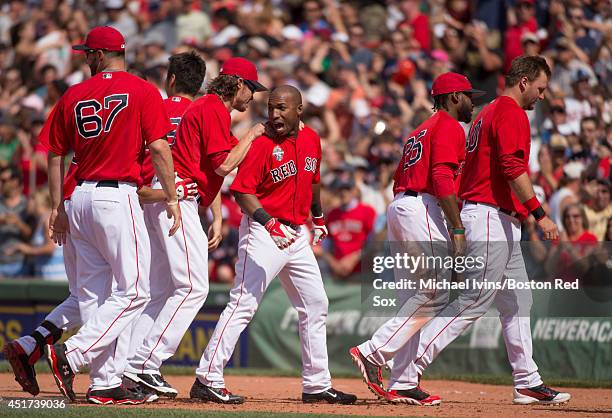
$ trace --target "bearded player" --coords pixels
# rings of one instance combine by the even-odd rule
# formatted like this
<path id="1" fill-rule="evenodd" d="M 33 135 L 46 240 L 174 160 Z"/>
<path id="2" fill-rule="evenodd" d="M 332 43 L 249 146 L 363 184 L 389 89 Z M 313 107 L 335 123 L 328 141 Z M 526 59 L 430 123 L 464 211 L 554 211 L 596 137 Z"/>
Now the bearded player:
<path id="1" fill-rule="evenodd" d="M 522 56 L 514 60 L 506 77 L 506 87 L 501 96 L 483 108 L 472 125 L 467 142 L 467 155 L 459 192 L 464 204 L 461 215 L 469 245 L 468 253 L 487 258 L 484 270 L 467 270 L 464 277 L 468 280 L 495 282 L 512 279 L 515 283 L 528 281 L 520 245 L 521 221 L 530 215 L 535 218 L 546 239 L 551 240 L 559 238 L 557 228 L 542 208 L 534 193 L 527 171 L 527 165 L 530 152 L 530 126 L 525 110 L 532 110 L 538 100 L 542 100 L 551 72 L 544 58 L 537 56 Z M 498 291 L 493 290 L 473 289 L 464 292 L 422 330 L 416 361 L 408 369 L 409 381 L 416 383 L 419 377 L 443 349 L 460 335 L 494 303 L 500 313 L 503 334 L 509 360 L 513 370 L 514 390 L 514 404 L 557 404 L 569 401 L 571 394 L 556 391 L 544 385 L 533 358 L 530 322 L 531 290 L 510 290 L 505 288 Z"/>
<path id="2" fill-rule="evenodd" d="M 332 389 L 326 346 L 326 322 L 328 303 L 317 262 L 310 246 L 309 237 L 304 225 L 311 211 L 313 217 L 315 245 L 327 235 L 320 202 L 320 173 L 321 146 L 319 136 L 310 128 L 299 129 L 302 110 L 301 94 L 292 86 L 280 86 L 271 93 L 268 104 L 269 119 L 267 133 L 256 140 L 241 165 L 231 188 L 244 214 L 240 227 L 239 258 L 236 264 L 236 279 L 230 294 L 230 301 L 221 316 L 196 371 L 197 377 L 190 392 L 192 398 L 230 404 L 244 403 L 244 397 L 230 393 L 225 387 L 223 370 L 233 352 L 240 335 L 252 318 L 270 282 L 277 276 L 299 316 L 299 331 L 302 348 L 303 370 L 303 402 L 323 402 L 349 404 L 356 402 L 357 397 Z M 215 394 L 214 398 L 209 395 L 212 390 Z"/>
<path id="3" fill-rule="evenodd" d="M 472 97 L 483 93 L 473 89 L 466 77 L 456 73 L 449 72 L 438 76 L 433 82 L 434 115 L 418 127 L 407 140 L 403 155 L 395 174 L 394 201 L 390 204 L 387 216 L 388 240 L 403 249 L 440 257 L 450 242 L 454 249 L 454 255 L 462 255 L 465 249 L 465 236 L 455 192 L 455 181 L 465 156 L 465 133 L 459 122 L 470 122 L 473 108 Z M 407 298 L 401 309 L 402 313 L 389 320 L 375 332 L 370 340 L 350 349 L 350 355 L 359 368 L 369 389 L 378 396 L 394 403 L 400 402 L 421 405 L 436 405 L 441 402 L 439 397 L 430 395 L 422 390 L 419 386 L 406 381 L 405 371 L 410 363 L 416 356 L 419 330 L 443 308 L 448 299 L 448 293 L 429 289 L 419 289 L 415 294 Z M 389 390 L 385 391 L 382 386 L 380 367 L 393 358 Z M 396 271 L 396 281 L 404 278 L 406 271 Z M 444 272 L 434 271 L 436 280 L 441 280 Z M 444 217 L 450 222 L 450 236 Z"/>
<path id="4" fill-rule="evenodd" d="M 175 220 L 169 233 L 174 234 L 181 223 L 172 169 L 172 157 L 165 138 L 171 127 L 158 91 L 150 84 L 125 71 L 125 41 L 119 32 L 109 27 L 96 27 L 90 31 L 84 44 L 72 47 L 84 51 L 92 74 L 91 78 L 70 88 L 58 102 L 51 124 L 49 138 L 49 182 L 52 204 L 49 226 L 49 234 L 56 243 L 66 243 L 66 235 L 70 232 L 75 247 L 77 272 L 76 282 L 82 326 L 78 332 L 63 344 L 48 345 L 44 348 L 56 383 L 61 393 L 72 401 L 76 400 L 73 385 L 75 374 L 86 365 L 90 366 L 91 386 L 87 393 L 87 401 L 99 404 L 135 404 L 144 402 L 144 398 L 127 393 L 121 384 L 129 343 L 129 333 L 124 332 L 141 313 L 148 299 L 148 279 L 150 252 L 145 224 L 136 193 L 141 171 L 139 156 L 145 143 L 151 149 L 154 166 L 166 195 L 167 215 Z M 77 185 L 71 197 L 70 219 L 65 210 L 62 197 L 64 155 L 74 149 L 77 160 Z"/>

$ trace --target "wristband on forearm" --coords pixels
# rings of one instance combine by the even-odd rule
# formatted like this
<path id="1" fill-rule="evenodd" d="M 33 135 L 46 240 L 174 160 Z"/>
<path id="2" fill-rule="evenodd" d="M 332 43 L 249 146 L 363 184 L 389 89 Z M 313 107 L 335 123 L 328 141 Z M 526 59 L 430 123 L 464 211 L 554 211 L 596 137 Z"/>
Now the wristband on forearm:
<path id="1" fill-rule="evenodd" d="M 253 219 L 259 223 L 263 226 L 265 226 L 268 221 L 273 218 L 262 208 L 259 208 L 254 211 L 253 215 Z"/>
<path id="2" fill-rule="evenodd" d="M 454 235 L 465 235 L 465 228 L 452 228 L 451 231 L 453 234 Z"/>
<path id="3" fill-rule="evenodd" d="M 546 216 L 546 213 L 537 199 L 538 198 L 534 196 L 525 202 L 524 203 L 525 208 L 529 211 L 529 213 L 533 215 L 536 221 L 540 220 Z"/>
<path id="4" fill-rule="evenodd" d="M 313 202 L 311 205 L 311 212 L 313 216 L 314 217 L 318 218 L 323 216 L 322 207 L 320 203 L 321 202 Z"/>

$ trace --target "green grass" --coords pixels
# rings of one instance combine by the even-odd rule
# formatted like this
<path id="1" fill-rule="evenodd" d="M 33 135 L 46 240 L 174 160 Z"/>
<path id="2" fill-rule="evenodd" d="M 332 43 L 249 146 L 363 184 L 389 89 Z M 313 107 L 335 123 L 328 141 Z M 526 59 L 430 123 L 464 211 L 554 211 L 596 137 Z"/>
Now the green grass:
<path id="1" fill-rule="evenodd" d="M 512 385 L 512 380 L 511 375 L 455 374 L 449 374 L 431 373 L 424 376 L 426 380 L 445 380 L 496 385 Z M 550 386 L 585 388 L 601 388 L 612 389 L 612 381 L 608 380 L 598 380 L 572 379 L 555 376 L 546 376 L 545 383 Z M 301 377 L 299 370 L 284 370 L 264 368 L 247 368 L 235 369 L 229 368 L 225 370 L 225 375 L 238 376 L 255 376 L 278 377 Z M 195 368 L 182 366 L 162 366 L 162 373 L 169 376 L 195 376 Z M 35 366 L 37 373 L 49 373 L 48 365 L 45 362 L 39 361 Z M 357 373 L 336 373 L 331 374 L 336 378 L 359 378 L 362 376 Z M 7 362 L 0 361 L 0 372 L 12 372 Z"/>
<path id="2" fill-rule="evenodd" d="M 81 418 L 98 417 L 102 415 L 106 418 L 112 418 L 116 417 L 125 418 L 163 417 L 200 418 L 205 417 L 215 418 L 244 417 L 248 418 L 285 417 L 324 418 L 330 417 L 371 418 L 369 415 L 360 415 L 314 414 L 298 414 L 294 413 L 288 414 L 264 412 L 253 412 L 241 411 L 237 412 L 190 410 L 178 409 L 165 409 L 161 408 L 149 409 L 115 406 L 102 407 L 98 406 L 73 407 L 63 410 L 42 409 L 36 410 L 10 410 L 5 407 L 0 407 L 0 417 L 4 416 L 19 417 L 55 417 L 60 416 L 63 418 Z"/>

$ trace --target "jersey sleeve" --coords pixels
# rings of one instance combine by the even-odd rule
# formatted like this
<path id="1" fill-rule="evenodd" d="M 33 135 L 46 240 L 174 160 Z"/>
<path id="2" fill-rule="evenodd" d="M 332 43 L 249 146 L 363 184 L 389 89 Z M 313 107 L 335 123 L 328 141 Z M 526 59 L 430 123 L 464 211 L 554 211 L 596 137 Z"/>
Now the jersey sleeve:
<path id="1" fill-rule="evenodd" d="M 438 127 L 432 132 L 431 145 L 431 163 L 433 168 L 439 164 L 446 164 L 455 169 L 459 166 L 459 158 L 466 141 L 464 130 L 459 123 L 455 123 L 451 121 L 451 123 L 445 123 Z"/>
<path id="2" fill-rule="evenodd" d="M 453 121 L 447 121 L 451 123 L 443 123 L 432 133 L 431 146 L 431 152 L 432 156 L 431 165 L 431 169 L 432 183 L 436 197 L 440 198 L 449 195 L 454 194 L 454 172 L 459 166 L 461 158 L 465 145 L 465 133 L 460 124 Z"/>
<path id="3" fill-rule="evenodd" d="M 500 162 L 504 175 L 511 180 L 526 172 L 527 167 L 528 151 L 530 144 L 530 132 L 529 123 L 527 117 L 521 109 L 512 109 L 501 113 L 496 121 L 497 142 L 496 146 L 498 154 L 497 157 Z"/>
<path id="4" fill-rule="evenodd" d="M 230 188 L 231 191 L 249 194 L 256 194 L 258 188 L 265 178 L 266 169 L 268 165 L 268 161 L 263 150 L 265 148 L 264 144 L 257 144 L 253 143 L 239 167 L 237 174 Z"/>
<path id="5" fill-rule="evenodd" d="M 141 124 L 141 130 L 143 138 L 146 144 L 149 144 L 159 139 L 166 139 L 167 134 L 173 130 L 173 126 L 170 122 L 163 100 L 159 92 L 151 86 L 147 91 L 142 105 L 146 107 L 142 113 Z"/>
<path id="6" fill-rule="evenodd" d="M 221 109 L 216 106 L 211 106 L 207 111 L 202 113 L 203 121 L 204 133 L 206 140 L 206 155 L 211 156 L 216 153 L 232 151 L 232 137 L 230 133 L 230 118 L 228 113 L 223 113 L 224 109 Z"/>
<path id="7" fill-rule="evenodd" d="M 72 119 L 63 117 L 65 106 L 65 102 L 61 99 L 54 108 L 42 129 L 40 135 L 40 140 L 48 150 L 57 155 L 66 155 L 74 145 L 70 143 L 70 135 L 67 134 L 67 129 L 65 121 Z"/>

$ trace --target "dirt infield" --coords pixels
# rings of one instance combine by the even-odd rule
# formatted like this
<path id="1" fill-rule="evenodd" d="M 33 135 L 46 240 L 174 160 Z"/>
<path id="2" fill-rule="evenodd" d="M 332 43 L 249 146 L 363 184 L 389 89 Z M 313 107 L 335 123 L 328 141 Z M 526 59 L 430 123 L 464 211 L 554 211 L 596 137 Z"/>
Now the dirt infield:
<path id="1" fill-rule="evenodd" d="M 227 406 L 210 403 L 205 404 L 191 402 L 187 397 L 194 378 L 187 376 L 167 376 L 167 380 L 179 390 L 179 398 L 173 401 L 162 399 L 154 404 L 137 407 L 148 408 L 174 408 L 207 411 L 260 411 L 286 413 L 307 413 L 382 416 L 429 416 L 462 417 L 497 416 L 534 417 L 601 417 L 612 414 L 612 389 L 565 389 L 572 393 L 572 399 L 568 404 L 554 407 L 550 406 L 512 406 L 512 389 L 507 386 L 486 385 L 451 381 L 432 380 L 423 382 L 424 388 L 442 397 L 444 404 L 434 407 L 419 407 L 403 405 L 390 405 L 376 400 L 361 381 L 356 379 L 334 379 L 334 386 L 341 390 L 354 393 L 359 397 L 358 403 L 352 406 L 314 405 L 303 405 L 300 400 L 301 389 L 300 379 L 284 377 L 265 377 L 229 376 L 225 378 L 228 388 L 247 397 L 247 401 L 244 405 Z M 13 374 L 3 373 L 0 376 L 0 395 L 4 398 L 26 398 L 25 393 L 20 391 L 17 383 L 13 381 Z M 50 374 L 39 374 L 38 379 L 41 389 L 40 398 L 48 399 L 60 396 Z M 87 376 L 79 375 L 76 381 L 76 388 L 79 398 L 79 404 L 86 404 L 84 396 L 88 383 Z M 119 408 L 137 408 L 135 407 L 115 407 Z M 111 406 L 99 408 L 115 408 Z"/>

